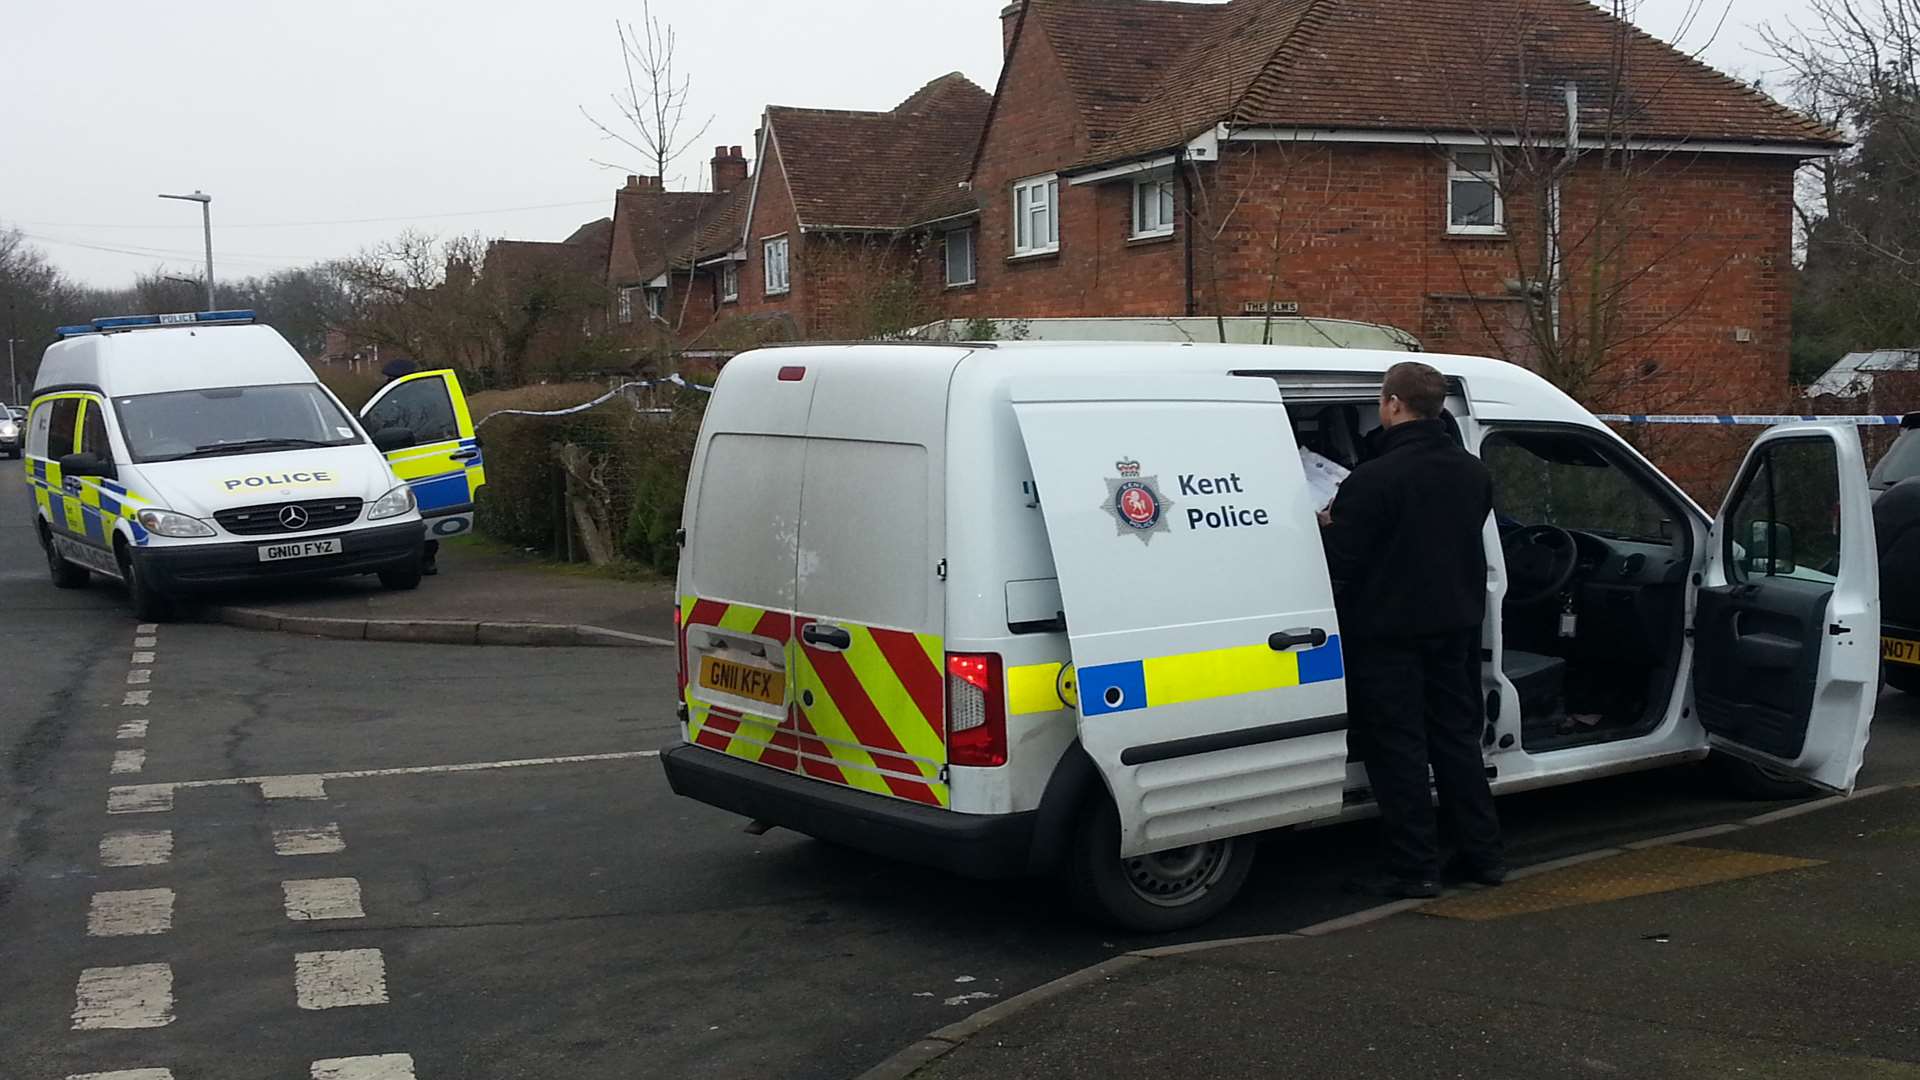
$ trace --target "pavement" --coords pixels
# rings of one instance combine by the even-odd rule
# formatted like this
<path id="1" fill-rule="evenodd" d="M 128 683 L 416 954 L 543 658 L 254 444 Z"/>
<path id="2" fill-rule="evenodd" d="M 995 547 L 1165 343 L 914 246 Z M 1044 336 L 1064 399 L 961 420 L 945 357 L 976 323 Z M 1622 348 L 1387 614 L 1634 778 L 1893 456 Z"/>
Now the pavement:
<path id="1" fill-rule="evenodd" d="M 628 580 L 534 559 L 481 541 L 464 539 L 442 542 L 437 560 L 439 571 L 414 590 L 390 591 L 369 575 L 211 594 L 187 609 L 198 617 L 251 628 L 359 639 L 457 644 L 542 646 L 563 645 L 671 646 L 674 587 L 670 578 Z"/>
<path id="2" fill-rule="evenodd" d="M 979 1030 L 955 1034 L 961 1043 L 925 1067 L 900 1073 L 921 1080 L 1003 1080 L 1010 1075 L 1095 1080 L 1145 1072 L 1221 1078 L 1540 1077 L 1920 1077 L 1920 1015 L 1912 1006 L 1920 958 L 1920 789 L 1900 788 L 1748 828 L 1622 851 L 1518 879 L 1499 889 L 1470 890 L 1357 927 L 1131 958 Z"/>
<path id="3" fill-rule="evenodd" d="M 1179 935 L 1127 938 L 1080 921 L 1048 881 L 975 882 L 863 855 L 778 829 L 754 837 L 741 819 L 673 796 L 654 756 L 676 737 L 672 649 L 502 648 L 263 633 L 216 623 L 137 624 L 115 585 L 52 589 L 30 527 L 29 499 L 17 471 L 0 469 L 0 975 L 0 1078 L 431 1080 L 624 1080 L 633 1076 L 847 1080 L 937 1031 L 1082 970 L 1141 950 L 1298 932 L 1372 907 L 1338 888 L 1372 853 L 1373 827 L 1363 823 L 1269 836 L 1241 899 L 1213 924 Z M 1771 811 L 1728 797 L 1697 769 L 1678 767 L 1501 799 L 1515 864 L 1537 863 Z M 1567 1016 L 1580 956 L 1641 945 L 1638 935 L 1606 933 L 1609 904 L 1508 919 L 1569 918 L 1563 949 L 1530 966 L 1526 947 L 1489 945 L 1478 925 L 1433 919 L 1418 947 L 1467 969 L 1453 934 L 1517 957 L 1492 986 L 1518 1003 L 1537 995 L 1563 1012 L 1522 1011 L 1484 1028 L 1501 1040 L 1522 1018 Z M 1795 893 L 1729 914 L 1724 934 L 1792 959 L 1824 916 L 1817 903 L 1872 905 L 1881 892 L 1855 898 Z M 1920 701 L 1894 693 L 1882 699 L 1863 784 L 1920 782 Z M 1196 1040 L 1230 1004 L 1196 986 L 1177 1003 L 1193 1031 L 1179 1036 L 1148 1016 L 1117 1037 L 1147 1059 L 1176 1038 Z M 1823 972 L 1813 963 L 1759 966 L 1737 994 L 1777 1000 Z M 1319 982 L 1299 1000 L 1322 1015 L 1388 974 Z M 1880 903 L 1888 950 L 1909 938 L 1911 904 Z M 1844 843 L 1846 807 L 1808 816 L 1809 836 Z M 1864 980 L 1834 995 L 1858 1003 L 1857 1031 L 1887 987 Z M 1057 1066 L 1039 1044 L 1032 1063 L 1001 1061 L 1004 1077 L 1048 1076 Z M 1326 938 L 1324 948 L 1407 930 L 1392 921 Z M 1659 921 L 1638 931 L 1675 934 L 1662 948 L 1692 950 L 1686 923 Z M 1593 968 L 1597 995 L 1629 970 L 1611 958 Z M 1177 972 L 1198 958 L 1138 961 L 1138 973 Z M 992 1044 L 976 1040 L 938 1066 L 959 1069 Z M 1782 889 L 1821 868 L 1768 874 Z M 422 585 L 420 597 L 460 579 L 452 571 Z M 1812 843 L 1791 853 L 1840 864 Z"/>

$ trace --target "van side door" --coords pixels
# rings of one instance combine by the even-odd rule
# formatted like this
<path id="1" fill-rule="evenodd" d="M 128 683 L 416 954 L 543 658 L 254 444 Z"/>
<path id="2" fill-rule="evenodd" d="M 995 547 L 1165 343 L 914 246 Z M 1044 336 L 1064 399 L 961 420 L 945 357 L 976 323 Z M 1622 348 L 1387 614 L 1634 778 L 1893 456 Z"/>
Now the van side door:
<path id="1" fill-rule="evenodd" d="M 1849 792 L 1861 765 L 1877 695 L 1880 658 L 1879 574 L 1866 469 L 1858 432 L 1849 425 L 1803 423 L 1771 428 L 1754 443 L 1710 535 L 1704 573 L 1697 588 L 1693 685 L 1698 716 L 1714 747 L 1829 790 Z"/>
<path id="2" fill-rule="evenodd" d="M 1080 739 L 1110 788 L 1121 822 L 1120 852 L 1127 857 L 1333 815 L 1340 810 L 1346 767 L 1346 700 L 1343 663 L 1332 592 L 1313 502 L 1278 389 L 1270 379 L 1186 376 L 1037 377 L 1014 382 L 1011 395 L 1038 491 L 1058 576 L 1076 671 Z"/>
<path id="3" fill-rule="evenodd" d="M 382 388 L 359 413 L 363 428 L 378 441 L 383 432 L 405 431 L 412 444 L 383 452 L 398 478 L 411 485 L 431 539 L 444 539 L 472 529 L 475 499 L 485 480 L 483 454 L 457 374 L 450 369 L 407 374 Z"/>

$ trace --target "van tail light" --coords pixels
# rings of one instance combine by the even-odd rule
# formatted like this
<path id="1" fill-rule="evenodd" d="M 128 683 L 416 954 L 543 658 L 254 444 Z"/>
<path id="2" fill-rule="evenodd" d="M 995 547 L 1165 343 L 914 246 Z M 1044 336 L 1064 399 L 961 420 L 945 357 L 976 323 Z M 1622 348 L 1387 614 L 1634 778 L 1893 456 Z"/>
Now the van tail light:
<path id="1" fill-rule="evenodd" d="M 677 680 L 680 700 L 684 706 L 689 683 L 688 660 L 688 650 L 685 627 L 683 623 L 683 609 L 677 605 L 673 611 L 673 625 L 677 659 Z"/>
<path id="2" fill-rule="evenodd" d="M 971 654 L 949 653 L 947 657 L 947 744 L 949 763 L 956 766 L 994 767 L 1007 763 L 1006 709 L 1002 660 L 998 654 Z"/>

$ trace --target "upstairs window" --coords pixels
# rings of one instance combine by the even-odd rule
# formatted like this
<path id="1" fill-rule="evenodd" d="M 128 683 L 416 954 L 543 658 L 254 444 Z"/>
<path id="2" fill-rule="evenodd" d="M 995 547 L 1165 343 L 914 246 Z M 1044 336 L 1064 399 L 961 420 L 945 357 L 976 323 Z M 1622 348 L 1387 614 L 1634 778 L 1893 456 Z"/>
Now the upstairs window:
<path id="1" fill-rule="evenodd" d="M 1449 165 L 1448 204 L 1448 231 L 1456 235 L 1505 235 L 1504 202 L 1500 189 L 1497 157 L 1491 150 L 1459 149 L 1451 153 Z"/>
<path id="2" fill-rule="evenodd" d="M 764 270 L 765 292 L 768 296 L 788 294 L 790 288 L 789 265 L 789 237 L 781 236 L 764 241 Z"/>
<path id="3" fill-rule="evenodd" d="M 663 321 L 663 316 L 666 290 L 659 288 L 648 288 L 646 292 L 646 307 L 651 318 L 657 321 Z"/>
<path id="4" fill-rule="evenodd" d="M 634 316 L 634 294 L 639 290 L 635 287 L 626 287 L 619 290 L 617 301 L 617 321 L 622 324 L 632 324 Z"/>
<path id="5" fill-rule="evenodd" d="M 730 260 L 722 263 L 720 275 L 721 291 L 721 299 L 725 302 L 737 301 L 739 294 L 739 265 Z"/>
<path id="6" fill-rule="evenodd" d="M 1059 226 L 1058 215 L 1059 193 L 1058 179 L 1054 176 L 1042 176 L 1016 182 L 1014 186 L 1014 252 L 1015 256 L 1055 252 L 1059 246 Z"/>
<path id="7" fill-rule="evenodd" d="M 1174 185 L 1171 178 L 1137 180 L 1134 185 L 1132 235 L 1135 239 L 1171 235 L 1175 227 L 1175 206 Z"/>
<path id="8" fill-rule="evenodd" d="M 976 281 L 975 240 L 976 234 L 974 228 L 952 230 L 945 234 L 945 279 L 948 287 L 971 285 Z"/>

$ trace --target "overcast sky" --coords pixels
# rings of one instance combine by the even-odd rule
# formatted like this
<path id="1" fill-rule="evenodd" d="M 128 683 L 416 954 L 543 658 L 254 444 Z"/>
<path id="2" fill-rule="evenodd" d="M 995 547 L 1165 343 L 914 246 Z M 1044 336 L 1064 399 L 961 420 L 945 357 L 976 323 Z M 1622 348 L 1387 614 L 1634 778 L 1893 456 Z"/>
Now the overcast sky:
<path id="1" fill-rule="evenodd" d="M 605 142 L 579 109 L 612 116 L 608 96 L 622 80 L 614 20 L 639 18 L 639 3 L 557 0 L 534 4 L 496 0 L 194 0 L 190 3 L 30 1 L 11 6 L 0 42 L 0 227 L 18 226 L 73 276 L 94 284 L 119 285 L 158 265 L 195 274 L 201 257 L 198 207 L 154 197 L 199 188 L 213 193 L 216 276 L 243 276 L 347 254 L 412 226 L 440 233 L 559 240 L 579 224 L 610 213 L 611 193 L 627 170 L 602 168 L 595 158 L 636 165 L 624 148 Z M 990 90 L 999 69 L 1001 0 L 655 0 L 654 12 L 679 34 L 678 62 L 693 81 L 692 128 L 713 116 L 711 130 L 677 165 L 670 187 L 697 183 L 716 144 L 748 144 L 764 104 L 884 110 L 939 74 L 958 69 Z M 1753 26 L 1802 12 L 1805 0 L 1732 0 L 1734 10 L 1706 57 L 1723 69 L 1749 77 L 1767 71 Z M 1640 25 L 1671 41 L 1685 18 L 1690 0 L 1641 0 Z M 1704 45 L 1713 27 L 1697 22 L 1685 45 Z"/>

